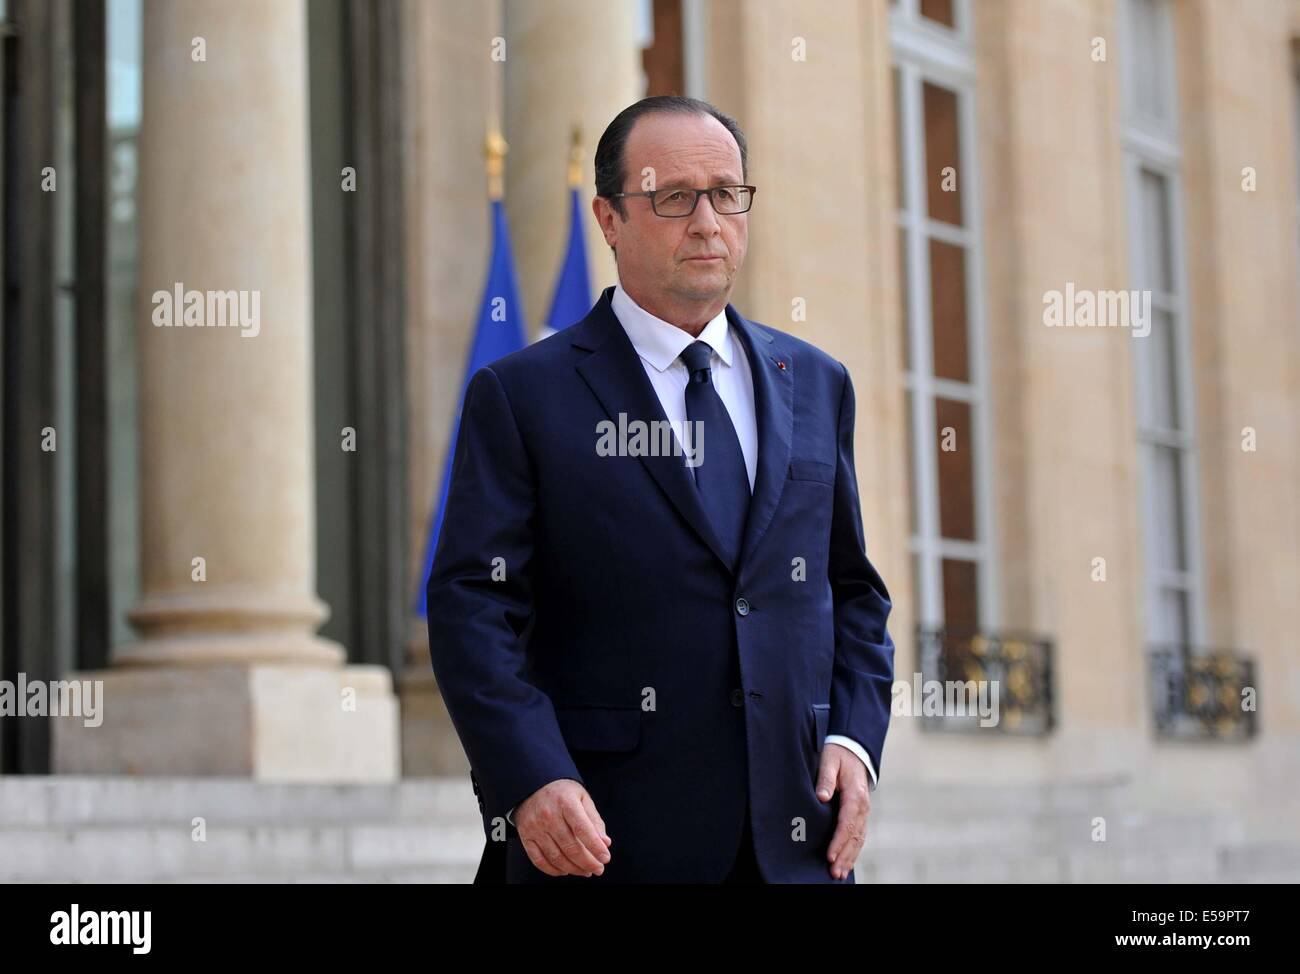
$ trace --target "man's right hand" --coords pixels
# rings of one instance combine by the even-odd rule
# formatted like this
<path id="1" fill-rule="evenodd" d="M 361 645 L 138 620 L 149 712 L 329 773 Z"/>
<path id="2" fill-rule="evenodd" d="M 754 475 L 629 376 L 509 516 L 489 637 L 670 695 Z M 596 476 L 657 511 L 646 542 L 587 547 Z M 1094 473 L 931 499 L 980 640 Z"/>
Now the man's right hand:
<path id="1" fill-rule="evenodd" d="M 582 783 L 568 777 L 550 782 L 522 801 L 513 817 L 523 845 L 532 863 L 540 870 L 550 876 L 576 875 L 589 877 L 603 874 L 604 866 L 611 858 L 608 848 L 613 841 L 606 833 L 604 823 Z"/>

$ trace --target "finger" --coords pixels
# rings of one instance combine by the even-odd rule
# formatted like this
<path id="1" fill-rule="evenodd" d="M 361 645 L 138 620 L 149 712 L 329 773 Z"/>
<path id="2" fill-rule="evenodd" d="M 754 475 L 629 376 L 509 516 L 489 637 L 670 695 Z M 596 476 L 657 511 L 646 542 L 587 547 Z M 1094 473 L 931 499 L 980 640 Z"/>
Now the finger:
<path id="1" fill-rule="evenodd" d="M 828 851 L 832 874 L 838 879 L 845 877 L 856 861 L 865 839 L 867 814 L 869 810 L 869 802 L 854 787 L 840 791 L 841 807 L 835 836 Z"/>
<path id="2" fill-rule="evenodd" d="M 578 846 L 574 850 L 564 847 L 565 854 L 578 864 L 587 866 L 588 871 L 600 874 L 603 870 L 603 864 L 610 860 L 610 855 L 583 803 L 579 801 L 571 804 L 567 803 L 561 807 L 564 822 Z"/>
<path id="3" fill-rule="evenodd" d="M 593 822 L 606 848 L 612 844 L 612 838 L 608 837 L 606 826 L 603 819 L 599 814 L 589 794 L 585 793 L 581 797 L 581 801 L 584 808 Z"/>
<path id="4" fill-rule="evenodd" d="M 551 863 L 541 849 L 538 843 L 532 839 L 523 839 L 524 848 L 530 860 L 537 869 L 550 876 L 559 876 L 564 874 L 556 866 Z"/>
<path id="5" fill-rule="evenodd" d="M 569 859 L 564 850 L 561 842 L 557 842 L 555 836 L 548 832 L 539 837 L 538 842 L 548 860 L 560 875 L 574 875 L 585 876 L 587 872 Z"/>
<path id="6" fill-rule="evenodd" d="M 824 802 L 829 801 L 835 792 L 839 775 L 840 765 L 840 758 L 833 747 L 828 747 L 823 749 L 819 768 L 819 772 L 816 791 L 819 799 Z"/>
<path id="7" fill-rule="evenodd" d="M 849 837 L 832 867 L 832 874 L 838 879 L 847 877 L 848 872 L 853 868 L 863 845 L 865 837 L 865 819 L 851 830 Z"/>
<path id="8" fill-rule="evenodd" d="M 827 861 L 833 865 L 838 859 L 845 844 L 849 839 L 853 826 L 853 819 L 842 801 L 837 816 L 836 826 L 830 843 L 827 849 Z"/>
<path id="9" fill-rule="evenodd" d="M 840 857 L 843 843 L 849 841 L 850 833 L 863 833 L 866 815 L 869 810 L 869 804 L 864 783 L 860 781 L 847 781 L 841 783 L 838 794 L 839 803 L 836 829 L 828 849 L 828 859 L 832 861 Z"/>

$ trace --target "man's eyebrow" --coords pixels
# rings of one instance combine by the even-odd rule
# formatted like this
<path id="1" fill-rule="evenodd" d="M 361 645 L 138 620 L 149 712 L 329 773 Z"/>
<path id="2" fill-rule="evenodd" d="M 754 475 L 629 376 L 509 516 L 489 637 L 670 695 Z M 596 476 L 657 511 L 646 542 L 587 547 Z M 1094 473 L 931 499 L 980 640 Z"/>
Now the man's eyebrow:
<path id="1" fill-rule="evenodd" d="M 690 180 L 680 177 L 665 180 L 658 185 L 658 189 L 694 188 Z M 732 175 L 715 175 L 710 179 L 709 186 L 730 185 L 739 185 L 740 181 Z"/>

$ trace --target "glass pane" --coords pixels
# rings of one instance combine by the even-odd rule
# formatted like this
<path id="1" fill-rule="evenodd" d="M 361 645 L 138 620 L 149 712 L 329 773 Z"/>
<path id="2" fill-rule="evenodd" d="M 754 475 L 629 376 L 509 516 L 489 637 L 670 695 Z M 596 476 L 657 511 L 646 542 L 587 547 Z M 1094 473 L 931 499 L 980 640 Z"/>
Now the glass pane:
<path id="1" fill-rule="evenodd" d="M 942 563 L 944 598 L 944 618 L 946 627 L 950 629 L 964 629 L 977 630 L 980 626 L 978 607 L 978 570 L 975 562 L 945 558 Z"/>
<path id="2" fill-rule="evenodd" d="M 1153 309 L 1149 334 L 1137 340 L 1137 354 L 1145 384 L 1143 408 L 1144 412 L 1143 421 L 1149 427 L 1165 430 L 1179 430 L 1177 351 L 1177 337 L 1174 320 L 1169 313 Z"/>
<path id="3" fill-rule="evenodd" d="M 973 488 L 973 442 L 970 403 L 938 397 L 934 401 L 935 407 L 937 463 L 939 484 L 940 532 L 943 538 L 972 541 L 976 540 Z"/>
<path id="4" fill-rule="evenodd" d="M 1167 177 L 1143 168 L 1140 182 L 1144 279 L 1141 283 L 1142 287 L 1168 292 L 1174 289 L 1171 252 L 1171 238 Z"/>
<path id="5" fill-rule="evenodd" d="M 966 273 L 964 249 L 932 238 L 929 243 L 933 357 L 935 377 L 970 382 L 967 340 L 967 324 Z"/>
<path id="6" fill-rule="evenodd" d="M 928 190 L 928 212 L 932 219 L 955 225 L 962 225 L 961 176 L 959 162 L 958 99 L 955 91 L 927 82 L 923 86 L 926 163 Z M 949 167 L 952 171 L 944 174 Z"/>
<path id="7" fill-rule="evenodd" d="M 913 369 L 913 355 L 911 337 L 909 290 L 909 273 L 907 238 L 906 230 L 900 227 L 898 231 L 898 258 L 902 337 L 905 370 L 909 371 Z"/>
<path id="8" fill-rule="evenodd" d="M 1152 553 L 1154 567 L 1158 569 L 1180 571 L 1186 569 L 1186 540 L 1184 534 L 1184 489 L 1180 451 L 1169 447 L 1153 446 L 1151 450 L 1153 459 L 1154 523 L 1151 536 L 1154 549 Z"/>
<path id="9" fill-rule="evenodd" d="M 954 14 L 954 5 L 953 0 L 921 0 L 920 7 L 921 16 L 926 19 L 950 28 L 955 27 Z"/>

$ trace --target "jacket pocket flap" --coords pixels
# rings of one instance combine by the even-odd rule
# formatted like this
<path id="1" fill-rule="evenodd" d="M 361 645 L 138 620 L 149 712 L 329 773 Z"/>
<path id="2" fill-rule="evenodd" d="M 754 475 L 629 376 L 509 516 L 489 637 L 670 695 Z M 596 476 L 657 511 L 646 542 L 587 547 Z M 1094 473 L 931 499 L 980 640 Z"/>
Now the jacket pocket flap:
<path id="1" fill-rule="evenodd" d="M 812 708 L 815 725 L 815 738 L 816 748 L 819 753 L 828 734 L 828 729 L 830 713 L 830 703 L 824 704 L 813 704 Z"/>
<path id="2" fill-rule="evenodd" d="M 834 465 L 810 459 L 791 459 L 789 469 L 789 479 L 813 481 L 833 485 L 835 477 L 835 470 Z"/>
<path id="3" fill-rule="evenodd" d="M 616 751 L 629 750 L 636 747 L 640 738 L 642 715 L 640 708 L 569 707 L 556 707 L 556 714 L 563 737 L 570 750 Z"/>

